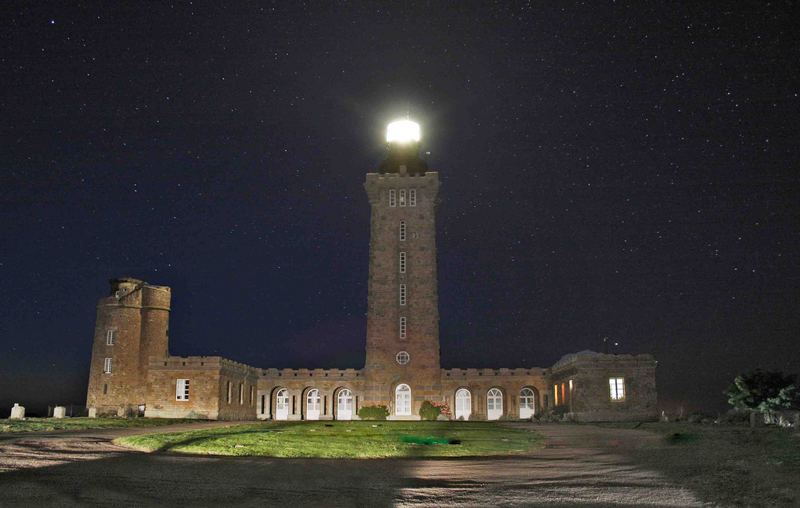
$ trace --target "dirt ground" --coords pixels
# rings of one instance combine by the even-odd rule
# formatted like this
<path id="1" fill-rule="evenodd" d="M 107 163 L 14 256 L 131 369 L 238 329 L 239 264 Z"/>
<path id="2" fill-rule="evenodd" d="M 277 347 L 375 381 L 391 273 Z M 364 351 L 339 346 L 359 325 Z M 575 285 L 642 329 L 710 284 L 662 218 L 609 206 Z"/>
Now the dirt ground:
<path id="1" fill-rule="evenodd" d="M 545 436 L 545 448 L 527 456 L 466 459 L 429 459 L 343 460 L 189 456 L 163 453 L 147 454 L 120 448 L 111 442 L 115 437 L 137 433 L 162 432 L 166 429 L 121 429 L 13 437 L 0 441 L 0 506 L 120 504 L 124 506 L 217 505 L 258 506 L 270 505 L 365 506 L 432 506 L 469 505 L 530 506 L 559 504 L 589 506 L 703 506 L 693 493 L 654 471 L 632 461 L 630 451 L 643 448 L 659 437 L 645 431 L 588 426 L 515 424 L 535 430 Z M 226 424 L 217 422 L 173 426 L 170 431 L 194 427 Z"/>

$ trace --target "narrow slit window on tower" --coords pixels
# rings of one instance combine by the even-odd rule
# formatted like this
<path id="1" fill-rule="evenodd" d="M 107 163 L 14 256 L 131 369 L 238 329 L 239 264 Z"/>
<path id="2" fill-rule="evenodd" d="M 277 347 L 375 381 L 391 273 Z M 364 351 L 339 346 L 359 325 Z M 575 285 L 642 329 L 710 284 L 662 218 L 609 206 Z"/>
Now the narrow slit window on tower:
<path id="1" fill-rule="evenodd" d="M 239 383 L 239 404 L 242 405 L 244 404 L 244 387 L 243 383 Z"/>
<path id="2" fill-rule="evenodd" d="M 400 284 L 399 289 L 399 304 L 402 306 L 406 305 L 406 296 L 407 298 L 406 284 Z"/>
<path id="3" fill-rule="evenodd" d="M 112 372 L 112 358 L 105 358 L 104 361 L 104 367 L 103 372 L 107 374 Z"/>
<path id="4" fill-rule="evenodd" d="M 409 189 L 409 193 L 408 198 L 409 203 L 408 203 L 410 207 L 415 207 L 416 205 L 416 189 Z"/>
<path id="5" fill-rule="evenodd" d="M 407 335 L 407 317 L 403 316 L 404 317 L 400 317 L 399 324 L 399 338 L 401 339 L 405 339 Z"/>
<path id="6" fill-rule="evenodd" d="M 109 329 L 108 331 L 107 329 L 106 340 L 106 345 L 110 345 L 108 346 L 114 345 L 115 335 L 115 330 L 111 329 Z"/>
<path id="7" fill-rule="evenodd" d="M 232 395 L 232 383 L 231 381 L 227 381 L 226 388 L 227 388 L 226 399 L 226 403 L 229 404 L 231 403 Z"/>
<path id="8" fill-rule="evenodd" d="M 189 401 L 189 393 L 190 379 L 177 379 L 176 386 L 176 400 L 181 401 Z"/>
<path id="9" fill-rule="evenodd" d="M 390 207 L 396 207 L 397 204 L 396 199 L 396 190 L 394 189 L 390 189 L 388 194 L 389 204 Z"/>
<path id="10" fill-rule="evenodd" d="M 404 221 L 400 221 L 399 232 L 399 241 L 406 241 L 406 222 Z"/>
<path id="11" fill-rule="evenodd" d="M 405 207 L 406 205 L 406 189 L 400 189 L 399 192 L 399 200 L 398 198 L 399 203 L 398 203 L 400 207 Z"/>
<path id="12" fill-rule="evenodd" d="M 406 273 L 406 252 L 402 251 L 399 254 L 399 272 L 402 273 Z"/>

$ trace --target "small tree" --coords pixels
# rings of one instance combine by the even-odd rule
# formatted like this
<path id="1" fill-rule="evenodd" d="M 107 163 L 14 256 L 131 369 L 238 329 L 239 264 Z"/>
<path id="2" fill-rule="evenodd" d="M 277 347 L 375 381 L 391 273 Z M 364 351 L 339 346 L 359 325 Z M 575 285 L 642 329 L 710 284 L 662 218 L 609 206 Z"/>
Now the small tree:
<path id="1" fill-rule="evenodd" d="M 779 372 L 764 371 L 757 369 L 751 372 L 738 375 L 731 386 L 724 392 L 728 399 L 729 404 L 738 409 L 764 415 L 765 421 L 770 422 L 774 419 L 774 412 L 785 409 L 800 408 L 800 394 L 797 388 L 797 376 L 784 374 Z"/>

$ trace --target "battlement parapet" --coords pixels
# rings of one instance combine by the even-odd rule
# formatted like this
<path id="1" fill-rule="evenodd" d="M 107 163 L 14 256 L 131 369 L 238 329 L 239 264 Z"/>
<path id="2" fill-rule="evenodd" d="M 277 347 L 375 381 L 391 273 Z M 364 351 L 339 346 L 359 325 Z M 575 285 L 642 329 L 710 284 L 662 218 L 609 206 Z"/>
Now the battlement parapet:
<path id="1" fill-rule="evenodd" d="M 512 377 L 543 376 L 545 373 L 545 369 L 537 368 L 496 368 L 498 369 L 484 368 L 479 369 L 475 368 L 460 369 L 458 368 L 448 369 L 442 369 L 442 378 L 466 378 L 489 377 Z"/>
<path id="2" fill-rule="evenodd" d="M 297 379 L 321 378 L 350 379 L 360 378 L 363 374 L 360 369 L 287 369 L 268 368 L 264 369 L 260 369 L 258 374 L 260 378 L 282 379 Z"/>

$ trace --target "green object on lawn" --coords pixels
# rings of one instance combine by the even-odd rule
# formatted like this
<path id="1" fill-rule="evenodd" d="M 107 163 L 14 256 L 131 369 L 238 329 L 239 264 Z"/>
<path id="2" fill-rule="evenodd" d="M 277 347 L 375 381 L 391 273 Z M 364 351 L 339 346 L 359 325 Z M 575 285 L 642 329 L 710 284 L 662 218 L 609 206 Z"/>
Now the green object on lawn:
<path id="1" fill-rule="evenodd" d="M 448 438 L 432 436 L 401 435 L 401 441 L 405 443 L 415 444 L 422 445 L 431 445 L 450 444 L 450 440 Z"/>

